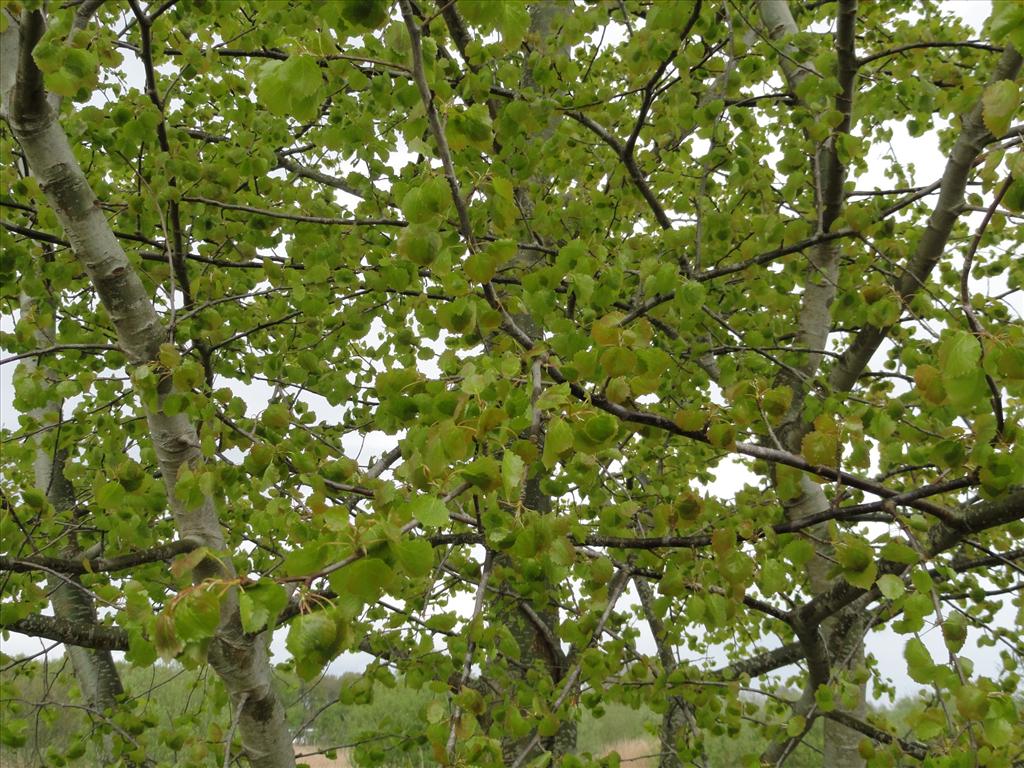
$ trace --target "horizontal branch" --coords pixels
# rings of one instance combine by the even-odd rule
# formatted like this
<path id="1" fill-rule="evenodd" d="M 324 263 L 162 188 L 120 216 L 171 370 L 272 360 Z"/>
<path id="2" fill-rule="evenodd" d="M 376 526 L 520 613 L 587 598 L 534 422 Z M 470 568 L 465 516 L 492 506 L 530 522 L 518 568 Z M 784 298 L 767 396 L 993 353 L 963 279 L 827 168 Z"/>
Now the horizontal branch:
<path id="1" fill-rule="evenodd" d="M 77 575 L 102 572 L 107 573 L 125 570 L 142 565 L 169 560 L 178 555 L 192 551 L 202 545 L 197 539 L 186 538 L 135 552 L 107 558 L 72 559 L 38 556 L 15 558 L 0 555 L 0 571 L 17 572 L 46 571 Z"/>
<path id="2" fill-rule="evenodd" d="M 358 198 L 364 198 L 363 193 L 343 180 L 312 168 L 307 167 L 291 159 L 283 154 L 278 154 L 278 167 L 296 175 L 339 190 Z"/>
<path id="3" fill-rule="evenodd" d="M 930 558 L 953 547 L 971 532 L 978 532 L 1019 520 L 1024 519 L 1024 490 L 1019 489 L 993 500 L 980 502 L 962 509 L 957 518 L 958 526 L 954 527 L 941 522 L 935 525 L 929 532 L 925 550 L 926 556 Z M 855 586 L 843 578 L 835 579 L 831 586 L 796 611 L 796 621 L 807 626 L 814 626 L 867 593 L 876 600 L 880 594 L 876 585 L 869 591 Z M 906 565 L 882 559 L 878 566 L 879 575 L 905 573 Z"/>
<path id="4" fill-rule="evenodd" d="M 770 526 L 757 532 L 750 539 L 737 538 L 751 541 L 760 539 L 768 529 L 777 534 L 793 533 L 833 520 L 841 521 L 848 520 L 862 521 L 864 515 L 893 506 L 907 505 L 927 496 L 948 492 L 972 485 L 977 481 L 967 476 L 958 480 L 895 494 L 882 501 L 836 508 L 817 514 L 807 515 Z M 599 546 L 625 549 L 700 548 L 710 546 L 712 538 L 710 532 L 685 536 L 638 537 L 620 537 L 601 535 L 587 536 L 582 543 L 588 546 Z"/>
<path id="5" fill-rule="evenodd" d="M 733 680 L 745 677 L 757 677 L 795 663 L 804 658 L 804 652 L 800 642 L 792 642 L 775 649 L 770 650 L 753 657 L 736 662 L 712 672 L 711 676 L 716 679 Z"/>
<path id="6" fill-rule="evenodd" d="M 46 232 L 19 225 L 6 221 L 0 221 L 0 226 L 9 231 L 23 236 L 37 242 L 42 242 L 70 249 L 71 244 L 66 240 Z M 245 268 L 264 269 L 262 261 L 235 262 L 207 257 L 192 253 L 182 254 L 187 259 L 201 263 L 228 268 Z M 139 257 L 145 260 L 167 264 L 167 254 L 147 251 L 138 251 Z M 158 241 L 150 241 L 140 237 L 121 232 L 114 232 L 115 236 L 120 239 L 153 244 L 160 248 L 164 246 Z M 284 269 L 305 269 L 302 264 L 281 264 Z"/>
<path id="7" fill-rule="evenodd" d="M 933 48 L 950 48 L 973 49 L 1001 53 L 1003 48 L 976 41 L 946 42 L 923 42 L 909 43 L 857 59 L 857 66 L 863 66 L 879 59 L 897 55 L 910 50 Z"/>
<path id="8" fill-rule="evenodd" d="M 46 348 L 33 350 L 13 355 L 0 360 L 0 366 L 4 365 L 24 359 L 40 357 L 62 351 L 74 351 L 107 352 L 119 351 L 118 347 L 112 345 L 102 344 L 78 343 L 52 345 Z"/>
<path id="9" fill-rule="evenodd" d="M 997 553 L 981 558 L 971 559 L 954 559 L 952 566 L 953 570 L 959 573 L 978 568 L 989 567 L 1024 560 L 1024 548 L 1018 548 L 1007 552 Z"/>
<path id="10" fill-rule="evenodd" d="M 183 196 L 182 200 L 186 202 L 203 204 L 220 209 L 247 213 L 272 218 L 298 222 L 334 226 L 386 226 L 403 227 L 407 226 L 407 221 L 396 219 L 364 219 L 324 217 L 290 213 L 275 210 L 258 208 L 249 206 L 233 204 L 198 196 Z"/>
<path id="11" fill-rule="evenodd" d="M 886 744 L 897 743 L 904 752 L 918 759 L 923 760 L 931 754 L 930 748 L 925 744 L 916 741 L 900 738 L 857 718 L 842 710 L 835 709 L 827 712 L 822 712 L 823 716 L 839 723 L 852 730 L 857 731 L 879 743 Z"/>
<path id="12" fill-rule="evenodd" d="M 4 631 L 13 631 L 34 637 L 39 637 L 71 645 L 98 650 L 117 651 L 127 651 L 129 646 L 128 633 L 121 628 L 75 621 L 57 617 L 38 615 L 32 615 L 2 626 Z"/>

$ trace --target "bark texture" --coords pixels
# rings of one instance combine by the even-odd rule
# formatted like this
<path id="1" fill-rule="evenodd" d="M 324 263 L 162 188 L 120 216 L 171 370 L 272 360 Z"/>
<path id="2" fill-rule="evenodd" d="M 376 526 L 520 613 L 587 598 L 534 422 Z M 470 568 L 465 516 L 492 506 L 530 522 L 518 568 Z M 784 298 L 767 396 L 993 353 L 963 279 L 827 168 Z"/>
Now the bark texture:
<path id="1" fill-rule="evenodd" d="M 794 400 L 777 433 L 784 449 L 798 454 L 807 428 L 803 415 L 809 383 L 818 374 L 832 325 L 830 311 L 838 287 L 840 250 L 838 240 L 828 240 L 808 248 L 804 290 L 798 317 L 797 341 L 800 348 L 807 350 L 799 366 L 783 373 L 779 380 L 791 388 Z M 819 145 L 812 159 L 815 194 L 816 236 L 827 236 L 842 210 L 847 172 L 836 149 L 836 136 L 850 132 L 856 77 L 855 41 L 857 0 L 842 0 L 838 3 L 835 42 L 837 53 L 836 75 L 841 87 L 834 104 L 843 117 L 831 136 Z M 820 627 L 827 652 L 820 675 L 810 675 L 805 695 L 797 706 L 811 714 L 814 689 L 864 664 L 863 634 L 866 627 L 853 615 L 832 617 Z M 825 721 L 822 765 L 840 768 L 862 768 L 864 761 L 856 749 L 861 735 L 833 719 Z M 811 595 L 819 595 L 829 585 L 828 573 L 834 560 L 826 524 L 810 530 L 816 541 L 814 556 L 806 568 Z M 759 5 L 761 20 L 771 39 L 782 41 L 800 31 L 785 0 L 763 0 Z M 800 479 L 800 496 L 787 507 L 787 518 L 795 519 L 828 511 L 830 505 L 822 487 L 805 476 Z M 779 61 L 791 93 L 809 76 L 821 76 L 810 64 L 798 64 L 790 55 L 793 46 L 784 43 Z M 860 684 L 857 704 L 845 712 L 860 719 L 866 714 L 865 685 Z M 785 756 L 793 744 L 784 741 L 768 754 L 773 762 Z M 820 641 L 814 628 L 807 628 L 816 645 Z M 804 649 L 812 657 L 813 648 Z"/>
<path id="2" fill-rule="evenodd" d="M 27 11 L 3 33 L 4 62 L 17 59 L 15 82 L 10 90 L 4 89 L 4 111 L 33 173 L 62 226 L 74 253 L 88 275 L 117 332 L 118 344 L 134 367 L 152 365 L 168 337 L 150 297 L 105 218 L 43 88 L 42 76 L 32 59 L 32 51 L 45 29 L 41 11 Z M 284 708 L 272 688 L 266 636 L 249 636 L 242 631 L 236 589 L 228 589 L 221 601 L 221 623 L 209 646 L 208 659 L 229 692 L 243 746 L 253 767 L 274 768 L 294 765 L 291 736 L 284 718 Z M 194 538 L 214 552 L 224 552 L 225 542 L 211 496 L 194 507 L 185 506 L 174 493 L 181 469 L 201 467 L 203 460 L 195 427 L 185 414 L 168 415 L 163 409 L 164 399 L 174 391 L 170 378 L 162 378 L 155 401 L 145 406 L 148 427 L 167 491 L 168 502 L 180 536 Z M 195 580 L 218 579 L 231 582 L 236 576 L 230 558 L 210 557 L 194 569 Z"/>
<path id="3" fill-rule="evenodd" d="M 699 734 L 692 706 L 682 697 L 671 695 L 659 729 L 659 768 L 683 768 L 689 766 L 704 768 L 706 760 L 703 754 L 698 758 L 684 760 L 679 753 L 678 743 L 685 740 L 691 749 L 703 750 L 697 738 Z M 668 640 L 666 628 L 653 606 L 654 595 L 650 585 L 645 578 L 635 576 L 634 581 L 643 611 L 655 641 L 664 676 L 668 676 L 677 668 L 678 664 Z"/>
<path id="4" fill-rule="evenodd" d="M 105 649 L 94 649 L 68 644 L 66 650 L 83 694 L 91 707 L 100 713 L 113 709 L 124 690 L 110 651 Z M 66 451 L 58 446 L 59 430 L 54 430 L 53 445 L 49 445 L 44 433 L 37 434 L 34 467 L 34 480 L 36 488 L 45 495 L 57 515 L 66 518 L 70 517 L 75 503 L 74 490 L 64 474 L 64 468 L 67 457 Z M 52 574 L 47 579 L 54 615 L 82 625 L 93 625 L 97 623 L 95 604 L 87 589 L 82 586 L 77 576 Z M 60 402 L 52 398 L 45 406 L 32 411 L 31 415 L 42 423 L 58 422 L 61 416 Z M 79 554 L 73 535 L 62 553 L 68 559 Z M 43 329 L 36 334 L 41 347 L 49 345 L 52 341 Z M 34 303 L 23 297 L 21 304 L 23 313 L 35 311 Z M 32 370 L 37 368 L 36 360 L 29 359 L 22 364 L 25 369 Z M 49 383 L 54 383 L 46 370 L 40 372 Z M 52 324 L 48 330 L 52 338 Z"/>

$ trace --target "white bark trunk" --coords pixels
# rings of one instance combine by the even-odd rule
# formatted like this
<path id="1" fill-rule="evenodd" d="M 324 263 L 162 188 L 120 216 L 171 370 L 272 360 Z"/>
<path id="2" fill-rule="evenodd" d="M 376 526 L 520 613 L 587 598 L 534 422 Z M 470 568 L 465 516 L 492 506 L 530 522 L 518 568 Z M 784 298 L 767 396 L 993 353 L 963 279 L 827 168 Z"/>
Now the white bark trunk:
<path id="1" fill-rule="evenodd" d="M 64 645 L 84 697 L 95 710 L 101 713 L 114 708 L 123 689 L 119 674 L 109 650 L 90 649 L 73 645 Z M 58 515 L 70 515 L 75 501 L 73 489 L 63 473 L 67 453 L 57 446 L 46 446 L 45 434 L 41 433 L 35 437 L 34 486 L 45 496 Z M 78 585 L 77 577 L 52 575 L 46 578 L 54 615 L 79 623 L 96 625 L 97 619 L 94 603 L 88 593 Z M 60 417 L 60 404 L 54 397 L 43 407 L 33 410 L 31 415 L 42 423 Z M 51 346 L 53 331 L 52 327 L 37 331 L 36 338 L 41 347 Z M 21 304 L 23 316 L 34 310 L 33 302 L 23 296 Z M 36 359 L 28 358 L 21 366 L 30 372 L 38 368 Z M 44 369 L 43 374 L 49 384 L 54 384 L 50 372 Z M 76 547 L 72 546 L 64 554 L 71 555 L 77 554 Z M 105 740 L 104 750 L 109 756 L 109 742 Z M 55 440 L 59 439 L 59 432 L 54 435 Z"/>
<path id="2" fill-rule="evenodd" d="M 798 454 L 806 428 L 803 417 L 806 383 L 818 373 L 831 327 L 830 307 L 835 297 L 838 283 L 840 250 L 837 241 L 828 241 L 809 249 L 801 308 L 798 317 L 797 345 L 808 350 L 798 370 L 804 379 L 785 373 L 782 378 L 794 392 L 793 403 L 779 431 L 784 448 Z M 839 161 L 833 137 L 821 143 L 812 158 L 818 235 L 828 232 L 841 211 L 846 169 Z M 835 104 L 846 115 L 836 132 L 849 132 L 856 66 L 853 44 L 857 5 L 855 0 L 844 0 L 839 4 L 836 43 L 838 52 L 837 75 L 843 89 Z M 821 628 L 831 661 L 830 680 L 863 664 L 864 648 L 855 623 L 840 616 L 824 621 Z M 825 720 L 822 766 L 830 768 L 861 768 L 865 764 L 857 749 L 860 735 L 833 720 Z M 811 594 L 819 595 L 829 585 L 828 574 L 833 558 L 826 525 L 812 530 L 818 542 L 807 570 Z M 759 7 L 762 21 L 772 39 L 779 39 L 799 32 L 787 0 L 761 0 Z M 801 496 L 786 510 L 790 519 L 827 511 L 829 503 L 820 485 L 803 476 L 801 480 Z M 806 76 L 819 74 L 809 64 L 799 65 L 792 59 L 782 55 L 779 62 L 792 92 Z M 864 717 L 866 688 L 863 684 L 858 687 L 859 699 L 856 706 L 846 711 L 855 716 Z M 789 53 L 792 47 L 787 45 L 782 53 Z"/>
<path id="3" fill-rule="evenodd" d="M 11 24 L 3 34 L 3 63 L 18 60 L 17 76 L 10 92 L 4 76 L 4 110 L 31 169 L 115 326 L 119 345 L 133 365 L 152 364 L 167 337 L 152 300 L 113 233 L 53 111 L 48 105 L 39 73 L 31 59 L 31 51 L 42 32 L 43 22 L 40 12 L 24 12 L 20 24 Z M 294 767 L 293 749 L 282 706 L 271 685 L 271 673 L 265 636 L 246 636 L 241 627 L 236 590 L 231 589 L 221 599 L 221 623 L 209 647 L 208 658 L 230 694 L 233 711 L 238 711 L 238 730 L 251 763 L 258 768 Z M 196 429 L 185 414 L 169 415 L 163 411 L 163 400 L 174 391 L 170 379 L 161 381 L 157 406 L 145 408 L 149 429 L 167 491 L 168 502 L 181 537 L 194 537 L 214 552 L 224 551 L 225 542 L 212 498 L 207 495 L 197 507 L 187 507 L 174 494 L 180 469 L 203 464 Z M 234 579 L 236 574 L 229 558 L 208 558 L 194 570 L 197 581 L 209 578 Z"/>

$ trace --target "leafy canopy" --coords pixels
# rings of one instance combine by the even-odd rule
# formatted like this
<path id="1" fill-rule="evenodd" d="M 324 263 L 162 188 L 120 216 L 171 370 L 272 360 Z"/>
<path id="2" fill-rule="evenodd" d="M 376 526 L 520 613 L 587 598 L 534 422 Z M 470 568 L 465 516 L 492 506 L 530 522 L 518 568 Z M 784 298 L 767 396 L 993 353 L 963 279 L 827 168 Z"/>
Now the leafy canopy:
<path id="1" fill-rule="evenodd" d="M 125 5 L 104 3 L 89 24 L 71 31 L 77 7 L 46 6 L 48 28 L 31 55 L 59 104 L 59 120 L 108 220 L 168 329 L 157 359 L 130 365 L 37 180 L 25 174 L 11 130 L 3 127 L 2 346 L 19 359 L 3 439 L 3 626 L 47 637 L 48 573 L 68 572 L 101 608 L 96 631 L 138 668 L 166 659 L 202 666 L 233 588 L 245 633 L 282 629 L 288 666 L 309 681 L 345 651 L 372 654 L 367 686 L 393 683 L 391 668 L 428 697 L 416 738 L 445 764 L 502 765 L 501 744 L 535 735 L 540 755 L 563 724 L 616 702 L 662 712 L 675 700 L 693 709 L 695 733 L 679 735 L 680 756 L 698 754 L 701 732 L 739 734 L 755 688 L 773 694 L 758 719 L 759 748 L 799 740 L 817 717 L 855 710 L 861 685 L 892 695 L 875 654 L 901 655 L 910 678 L 927 689 L 898 739 L 890 723 L 860 724 L 861 759 L 881 767 L 929 755 L 929 765 L 1010 765 L 1024 740 L 1017 672 L 1020 652 L 1019 569 L 1024 461 L 1021 445 L 1024 158 L 1019 147 L 1024 4 L 998 1 L 979 37 L 940 2 L 856 5 L 853 60 L 843 60 L 838 3 L 791 3 L 795 30 L 773 28 L 756 3 L 575 2 L 547 15 L 520 2 L 192 2 L 148 5 L 147 42 Z M 112 561 L 177 539 L 143 406 L 195 423 L 203 458 L 173 478 L 174 498 L 190 509 L 213 497 L 228 545 L 111 568 Z M 513 635 L 495 594 L 557 613 L 548 631 L 567 657 L 558 675 Z M 143 698 L 127 698 L 112 713 L 107 745 L 122 762 L 144 754 L 151 740 L 199 745 L 204 734 L 136 728 Z M 852 610 L 867 618 L 868 656 L 853 663 L 815 664 L 817 629 Z M 33 474 L 36 455 L 63 452 L 75 503 L 58 509 Z M 33 708 L 5 695 L 1 741 L 21 745 Z M 234 562 L 236 582 L 192 578 L 208 556 Z M 176 752 L 177 765 L 222 764 L 224 745 Z M 871 643 L 879 626 L 900 634 L 897 650 Z M 651 591 L 643 605 L 625 597 L 627 578 Z M 645 621 L 666 655 L 639 639 Z M 917 146 L 938 152 L 936 163 L 915 159 Z M 584 754 L 561 764 L 598 765 Z"/>

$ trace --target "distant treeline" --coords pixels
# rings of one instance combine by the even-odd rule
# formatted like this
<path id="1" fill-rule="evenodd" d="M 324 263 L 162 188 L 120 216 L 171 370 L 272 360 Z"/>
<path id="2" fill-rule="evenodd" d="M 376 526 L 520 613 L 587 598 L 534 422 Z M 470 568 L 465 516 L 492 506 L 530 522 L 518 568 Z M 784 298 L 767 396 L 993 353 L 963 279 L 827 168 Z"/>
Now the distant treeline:
<path id="1" fill-rule="evenodd" d="M 78 766 L 96 768 L 118 765 L 195 766 L 223 765 L 225 743 L 231 727 L 231 715 L 222 685 L 206 668 L 187 669 L 177 664 L 157 664 L 146 670 L 118 665 L 130 701 L 112 714 L 93 712 L 84 703 L 64 658 L 47 662 L 31 661 L 16 665 L 8 659 L 0 688 L 2 743 L 0 765 L 21 768 L 41 766 Z M 430 701 L 444 698 L 444 693 L 412 688 L 378 668 L 371 676 L 356 674 L 326 675 L 308 684 L 286 670 L 278 670 L 277 681 L 296 740 L 300 753 L 335 749 L 346 752 L 352 765 L 415 768 L 435 763 L 423 732 L 424 712 Z M 586 711 L 579 725 L 578 753 L 604 756 L 615 750 L 631 752 L 630 768 L 657 765 L 656 759 L 637 760 L 647 743 L 654 752 L 660 715 L 645 707 L 636 708 L 610 701 L 600 714 Z M 762 749 L 751 729 L 728 735 L 724 728 L 704 743 L 709 768 L 732 768 Z M 813 733 L 786 764 L 792 768 L 820 766 L 821 733 Z M 756 700 L 748 700 L 745 720 L 756 721 L 761 710 Z M 908 699 L 895 706 L 904 714 L 916 705 Z M 206 739 L 184 738 L 205 733 Z M 236 742 L 231 755 L 239 754 Z M 614 756 L 604 764 L 615 765 Z"/>

